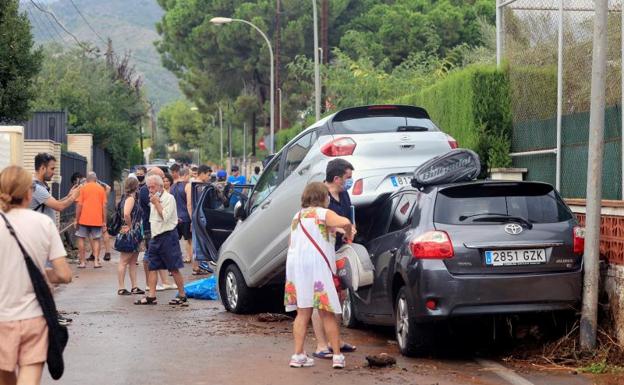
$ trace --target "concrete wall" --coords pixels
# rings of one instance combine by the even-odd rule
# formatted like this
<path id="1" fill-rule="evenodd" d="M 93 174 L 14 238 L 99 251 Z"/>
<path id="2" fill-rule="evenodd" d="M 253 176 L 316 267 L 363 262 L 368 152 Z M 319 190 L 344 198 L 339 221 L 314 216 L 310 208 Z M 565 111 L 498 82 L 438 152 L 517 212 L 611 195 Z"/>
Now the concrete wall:
<path id="1" fill-rule="evenodd" d="M 67 134 L 67 147 L 68 151 L 74 152 L 79 154 L 83 156 L 87 159 L 87 172 L 93 171 L 93 139 L 92 134 Z"/>
<path id="2" fill-rule="evenodd" d="M 624 250 L 624 201 L 605 201 L 602 206 L 600 252 L 601 257 L 607 260 L 607 268 L 601 277 L 601 290 L 604 290 L 608 298 L 610 310 L 614 318 L 617 339 L 620 343 L 624 343 L 624 259 L 622 258 Z M 580 223 L 584 224 L 586 208 L 585 209 L 584 200 L 578 200 L 566 200 L 572 210 L 579 218 Z"/>
<path id="3" fill-rule="evenodd" d="M 0 170 L 9 165 L 23 165 L 23 126 L 0 126 Z"/>

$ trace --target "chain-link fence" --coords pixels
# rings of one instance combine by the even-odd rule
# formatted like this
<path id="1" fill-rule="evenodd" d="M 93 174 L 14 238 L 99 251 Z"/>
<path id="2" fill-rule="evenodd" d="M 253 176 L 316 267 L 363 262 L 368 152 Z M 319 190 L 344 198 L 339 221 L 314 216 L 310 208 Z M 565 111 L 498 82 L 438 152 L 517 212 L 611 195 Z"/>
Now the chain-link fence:
<path id="1" fill-rule="evenodd" d="M 527 179 L 545 181 L 557 186 L 565 198 L 584 198 L 586 191 L 592 56 L 594 0 L 498 0 L 497 14 L 498 62 L 508 69 L 511 86 L 511 97 L 513 121 L 512 154 L 514 167 L 528 168 Z M 622 152 L 622 7 L 623 0 L 609 0 L 608 38 L 604 166 L 603 171 L 603 199 L 623 199 Z"/>

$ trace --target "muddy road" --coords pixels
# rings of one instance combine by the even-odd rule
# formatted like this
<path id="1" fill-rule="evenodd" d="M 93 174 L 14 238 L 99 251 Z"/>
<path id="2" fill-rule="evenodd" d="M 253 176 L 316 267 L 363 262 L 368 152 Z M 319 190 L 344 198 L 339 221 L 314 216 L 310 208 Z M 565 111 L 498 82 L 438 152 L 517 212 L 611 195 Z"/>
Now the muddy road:
<path id="1" fill-rule="evenodd" d="M 70 341 L 65 354 L 66 373 L 59 383 L 76 385 L 153 384 L 234 384 L 239 385 L 290 384 L 376 384 L 461 385 L 465 384 L 578 385 L 597 383 L 624 383 L 624 379 L 602 378 L 554 370 L 535 370 L 529 367 L 510 368 L 498 357 L 479 357 L 475 354 L 451 354 L 457 347 L 446 341 L 449 358 L 414 359 L 402 357 L 399 353 L 391 331 L 384 329 L 343 330 L 346 340 L 358 346 L 358 351 L 347 355 L 347 369 L 331 370 L 331 360 L 317 360 L 313 368 L 294 369 L 287 367 L 292 350 L 290 321 L 259 322 L 256 316 L 240 316 L 227 313 L 219 301 L 192 300 L 188 308 L 175 308 L 166 304 L 177 292 L 172 290 L 158 292 L 159 305 L 153 306 L 136 306 L 131 303 L 139 296 L 118 296 L 116 280 L 116 254 L 112 260 L 104 263 L 103 269 L 75 269 L 74 282 L 56 291 L 57 306 L 74 320 L 70 328 Z M 397 358 L 397 365 L 391 368 L 373 369 L 366 367 L 365 355 L 387 353 Z M 312 334 L 305 343 L 310 353 L 315 348 Z M 46 370 L 43 384 L 54 384 Z M 139 281 L 143 287 L 144 277 L 140 266 Z M 186 265 L 185 276 L 190 279 L 190 267 Z"/>

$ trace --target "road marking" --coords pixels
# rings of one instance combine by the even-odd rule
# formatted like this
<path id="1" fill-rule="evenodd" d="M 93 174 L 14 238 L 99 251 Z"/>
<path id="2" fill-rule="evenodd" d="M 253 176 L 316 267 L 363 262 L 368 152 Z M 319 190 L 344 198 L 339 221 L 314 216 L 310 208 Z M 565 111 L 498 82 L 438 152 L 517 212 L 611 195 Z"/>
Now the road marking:
<path id="1" fill-rule="evenodd" d="M 534 385 L 533 383 L 524 378 L 519 375 L 514 371 L 503 366 L 493 361 L 481 359 L 475 359 L 475 361 L 485 368 L 491 371 L 508 382 L 513 385 Z"/>

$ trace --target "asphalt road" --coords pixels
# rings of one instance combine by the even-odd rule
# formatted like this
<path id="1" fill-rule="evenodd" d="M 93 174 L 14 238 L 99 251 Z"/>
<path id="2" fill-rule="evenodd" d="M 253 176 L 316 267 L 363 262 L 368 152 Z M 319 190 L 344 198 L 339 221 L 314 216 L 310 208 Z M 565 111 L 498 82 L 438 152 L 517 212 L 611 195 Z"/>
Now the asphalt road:
<path id="1" fill-rule="evenodd" d="M 495 357 L 485 359 L 470 355 L 459 358 L 412 359 L 400 356 L 391 332 L 384 330 L 344 330 L 346 340 L 358 345 L 358 351 L 347 355 L 347 369 L 333 371 L 328 360 L 317 360 L 314 368 L 292 369 L 287 366 L 292 350 L 290 321 L 271 323 L 259 322 L 255 316 L 240 316 L 227 313 L 219 301 L 192 300 L 188 308 L 175 308 L 166 304 L 176 291 L 157 292 L 160 304 L 153 306 L 136 306 L 131 303 L 138 296 L 116 296 L 116 256 L 99 269 L 75 270 L 74 282 L 56 291 L 58 307 L 75 320 L 70 327 L 70 341 L 65 354 L 66 372 L 60 383 L 82 385 L 113 384 L 290 384 L 385 384 L 452 385 L 479 384 L 548 385 L 621 384 L 620 379 L 593 377 L 572 374 L 566 371 L 536 371 L 530 368 L 511 370 Z M 397 359 L 397 366 L 389 368 L 372 369 L 365 366 L 365 355 L 386 352 Z M 307 343 L 308 351 L 313 351 L 314 343 L 311 333 Z M 56 384 L 45 372 L 43 384 Z M 143 272 L 140 267 L 139 282 L 144 282 Z M 185 267 L 186 276 L 190 279 L 190 267 Z M 456 347 L 448 346 L 450 352 Z"/>

